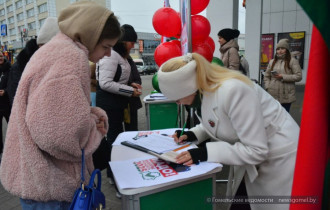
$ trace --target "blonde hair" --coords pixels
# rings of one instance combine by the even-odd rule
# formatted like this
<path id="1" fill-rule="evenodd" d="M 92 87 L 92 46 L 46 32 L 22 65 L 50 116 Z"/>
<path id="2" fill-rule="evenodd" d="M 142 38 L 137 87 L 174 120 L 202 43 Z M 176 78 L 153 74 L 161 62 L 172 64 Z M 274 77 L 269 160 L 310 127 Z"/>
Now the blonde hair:
<path id="1" fill-rule="evenodd" d="M 212 92 L 216 91 L 223 83 L 225 81 L 229 79 L 237 79 L 245 83 L 250 86 L 254 83 L 247 77 L 238 71 L 228 69 L 220 66 L 216 64 L 209 63 L 204 57 L 196 53 L 192 53 L 192 57 L 196 62 L 196 79 L 197 87 L 200 93 L 203 93 L 203 91 Z M 188 63 L 182 59 L 184 57 L 179 57 L 166 62 L 162 67 L 162 72 L 171 72 L 176 70 L 182 67 Z"/>

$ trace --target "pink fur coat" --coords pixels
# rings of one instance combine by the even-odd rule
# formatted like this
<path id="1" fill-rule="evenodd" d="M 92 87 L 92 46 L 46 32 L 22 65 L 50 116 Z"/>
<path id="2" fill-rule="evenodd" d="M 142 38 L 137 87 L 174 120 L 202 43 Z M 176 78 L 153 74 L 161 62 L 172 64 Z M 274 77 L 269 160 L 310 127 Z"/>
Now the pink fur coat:
<path id="1" fill-rule="evenodd" d="M 62 33 L 58 33 L 54 38 L 35 53 L 26 67 L 18 87 L 8 127 L 3 156 L 0 171 L 1 182 L 5 189 L 13 194 L 25 199 L 30 199 L 38 201 L 48 201 L 52 200 L 63 201 L 71 201 L 75 190 L 79 186 L 81 170 L 81 148 L 85 148 L 85 157 L 86 163 L 85 178 L 87 182 L 93 169 L 92 154 L 98 147 L 103 136 L 96 128 L 96 124 L 102 115 L 107 119 L 106 114 L 101 108 L 90 108 L 90 73 L 88 61 L 88 49 L 78 42 L 74 41 Z"/>

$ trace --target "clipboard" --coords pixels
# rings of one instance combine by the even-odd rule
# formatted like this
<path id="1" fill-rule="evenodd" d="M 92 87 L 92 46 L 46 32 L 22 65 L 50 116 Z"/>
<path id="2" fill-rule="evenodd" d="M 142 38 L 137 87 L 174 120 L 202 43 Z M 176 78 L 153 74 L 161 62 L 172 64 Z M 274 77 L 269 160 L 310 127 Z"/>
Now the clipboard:
<path id="1" fill-rule="evenodd" d="M 179 153 L 178 153 L 175 151 L 171 151 L 164 153 L 158 153 L 154 151 L 148 149 L 144 147 L 140 146 L 128 141 L 122 141 L 121 144 L 132 148 L 150 154 L 159 158 L 160 159 L 174 163 L 176 163 L 176 158 Z"/>

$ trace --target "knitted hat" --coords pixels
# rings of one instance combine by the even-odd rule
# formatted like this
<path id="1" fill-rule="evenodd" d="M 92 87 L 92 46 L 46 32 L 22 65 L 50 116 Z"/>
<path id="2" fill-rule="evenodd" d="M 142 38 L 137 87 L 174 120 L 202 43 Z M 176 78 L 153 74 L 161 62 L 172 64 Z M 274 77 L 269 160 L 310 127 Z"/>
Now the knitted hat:
<path id="1" fill-rule="evenodd" d="M 218 36 L 220 36 L 228 42 L 229 41 L 233 39 L 238 37 L 240 35 L 240 31 L 236 29 L 224 28 L 226 29 L 223 29 L 218 32 Z"/>
<path id="2" fill-rule="evenodd" d="M 289 40 L 287 39 L 283 39 L 279 40 L 279 41 L 276 46 L 276 49 L 280 48 L 284 48 L 288 50 L 289 51 L 290 50 L 289 47 L 289 42 L 288 44 Z"/>
<path id="3" fill-rule="evenodd" d="M 122 25 L 121 27 L 124 32 L 122 39 L 122 41 L 132 42 L 136 42 L 137 40 L 137 34 L 132 26 L 127 24 Z"/>
<path id="4" fill-rule="evenodd" d="M 161 91 L 168 99 L 172 100 L 176 100 L 181 99 L 194 93 L 197 91 L 196 70 L 196 61 L 192 59 L 192 54 L 188 53 L 187 55 L 179 57 L 173 58 L 165 62 L 160 68 L 157 74 L 159 87 Z M 169 72 L 163 72 L 163 67 L 169 62 L 174 62 L 177 60 L 184 60 L 187 64 L 180 68 L 176 70 Z"/>
<path id="5" fill-rule="evenodd" d="M 40 28 L 37 39 L 37 44 L 44 44 L 51 40 L 52 38 L 53 37 L 58 33 L 59 29 L 56 17 L 48 17 L 45 21 L 41 28 Z"/>

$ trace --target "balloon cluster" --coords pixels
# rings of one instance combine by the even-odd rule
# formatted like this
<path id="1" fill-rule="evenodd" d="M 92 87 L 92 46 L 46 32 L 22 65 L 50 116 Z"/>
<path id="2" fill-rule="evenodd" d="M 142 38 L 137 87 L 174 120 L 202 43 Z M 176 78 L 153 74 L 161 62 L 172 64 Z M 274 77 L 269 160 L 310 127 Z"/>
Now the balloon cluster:
<path id="1" fill-rule="evenodd" d="M 215 44 L 213 40 L 209 35 L 211 30 L 210 22 L 203 16 L 197 14 L 201 12 L 208 6 L 210 0 L 191 0 L 191 27 L 192 47 L 192 51 L 200 54 L 204 56 L 207 60 L 211 62 L 213 57 L 213 53 L 215 49 Z M 179 39 L 181 35 L 181 22 L 180 13 L 169 7 L 164 7 L 159 9 L 154 13 L 152 21 L 153 26 L 156 32 L 161 35 L 167 37 L 174 39 Z M 172 41 L 161 43 L 155 50 L 154 57 L 157 65 L 160 66 L 165 62 L 173 57 L 177 57 L 182 55 L 181 44 L 179 40 L 170 40 Z"/>
<path id="2" fill-rule="evenodd" d="M 195 52 L 200 54 L 206 58 L 209 62 L 211 62 L 213 58 L 213 54 L 215 49 L 215 44 L 213 40 L 209 35 L 211 30 L 211 26 L 208 20 L 204 16 L 200 15 L 197 14 L 201 12 L 207 7 L 208 3 L 209 5 L 210 0 L 191 0 L 191 24 L 192 46 L 192 52 Z"/>
<path id="3" fill-rule="evenodd" d="M 162 43 L 155 49 L 154 56 L 156 64 L 160 66 L 169 59 L 180 56 L 182 55 L 181 46 L 181 42 L 178 40 L 181 36 L 181 22 L 180 13 L 169 7 L 164 7 L 159 9 L 154 13 L 152 21 L 153 26 L 156 32 L 161 35 L 175 40 L 170 41 Z M 215 44 L 213 40 L 209 35 L 211 30 L 211 26 L 208 20 L 203 16 L 198 14 L 204 10 L 207 6 L 211 0 L 190 0 L 191 10 L 191 33 L 192 51 L 200 54 L 206 58 L 210 63 L 213 58 L 213 53 L 215 49 Z M 158 82 L 157 72 L 152 79 L 152 84 L 155 90 L 160 91 Z"/>

